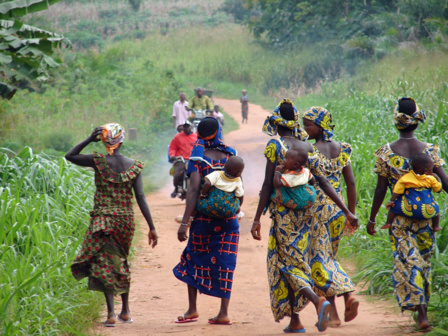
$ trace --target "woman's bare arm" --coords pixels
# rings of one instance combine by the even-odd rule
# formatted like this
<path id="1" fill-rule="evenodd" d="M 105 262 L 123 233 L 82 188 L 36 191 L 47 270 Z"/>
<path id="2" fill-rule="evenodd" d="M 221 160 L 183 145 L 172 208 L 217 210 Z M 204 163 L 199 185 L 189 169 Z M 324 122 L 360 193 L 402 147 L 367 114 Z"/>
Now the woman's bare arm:
<path id="1" fill-rule="evenodd" d="M 199 172 L 192 172 L 190 175 L 190 185 L 187 191 L 186 201 L 186 205 L 182 221 L 183 224 L 188 224 L 189 222 L 190 216 L 194 213 L 199 195 L 200 188 L 201 184 L 201 176 Z M 178 230 L 178 240 L 182 242 L 188 238 L 187 234 L 188 226 L 181 224 Z"/>
<path id="2" fill-rule="evenodd" d="M 264 209 L 268 203 L 273 189 L 273 177 L 275 169 L 275 164 L 271 162 L 271 161 L 267 159 L 266 167 L 265 172 L 265 177 L 260 194 L 260 198 L 254 219 L 253 224 L 251 231 L 253 238 L 257 240 L 261 240 L 261 227 L 260 220 L 262 213 Z"/>
<path id="3" fill-rule="evenodd" d="M 76 145 L 66 153 L 65 158 L 69 161 L 80 166 L 94 168 L 95 164 L 93 160 L 93 154 L 87 155 L 79 154 L 86 146 L 92 142 L 96 142 L 100 141 L 99 136 L 102 132 L 102 127 L 98 127 L 94 129 L 94 130 L 88 138 Z"/>
<path id="4" fill-rule="evenodd" d="M 388 178 L 383 176 L 378 175 L 378 179 L 377 184 L 374 195 L 369 221 L 367 225 L 367 233 L 371 235 L 375 235 L 376 231 L 374 227 L 376 223 L 375 219 L 380 208 L 384 200 L 385 196 L 387 192 Z"/>
<path id="5" fill-rule="evenodd" d="M 157 244 L 158 238 L 153 222 L 143 189 L 142 177 L 140 173 L 135 180 L 133 188 L 137 203 L 148 225 L 150 230 L 148 234 L 148 244 L 154 248 Z"/>

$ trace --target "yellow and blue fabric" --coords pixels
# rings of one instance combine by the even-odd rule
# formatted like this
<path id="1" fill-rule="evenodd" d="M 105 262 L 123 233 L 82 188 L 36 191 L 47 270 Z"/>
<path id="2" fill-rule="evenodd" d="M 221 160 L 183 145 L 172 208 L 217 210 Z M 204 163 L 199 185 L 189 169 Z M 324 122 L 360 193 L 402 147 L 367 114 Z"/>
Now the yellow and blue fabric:
<path id="1" fill-rule="evenodd" d="M 389 231 L 389 236 L 393 253 L 394 262 L 392 278 L 397 301 L 402 310 L 408 310 L 415 311 L 417 305 L 428 304 L 431 292 L 431 264 L 430 260 L 434 249 L 435 237 L 431 227 L 431 219 L 421 220 L 403 216 L 396 216 Z M 388 143 L 380 148 L 375 152 L 376 160 L 374 172 L 388 179 L 389 188 L 393 188 L 398 179 L 408 172 L 409 173 L 411 160 L 394 153 Z M 438 146 L 431 144 L 427 144 L 423 152 L 431 156 L 434 162 L 434 166 L 439 167 L 444 164 L 438 153 Z"/>
<path id="2" fill-rule="evenodd" d="M 338 295 L 354 291 L 355 288 L 350 278 L 337 260 L 337 253 L 340 241 L 343 235 L 346 219 L 345 215 L 317 184 L 316 189 L 317 196 L 312 211 L 314 215 L 312 224 L 310 228 L 310 242 L 309 257 L 316 294 L 327 297 Z M 312 165 L 322 165 L 323 174 L 332 185 L 339 197 L 343 199 L 342 187 L 340 181 L 343 176 L 343 169 L 349 164 L 352 151 L 351 146 L 347 143 L 341 143 L 341 149 L 339 155 L 335 158 L 329 159 L 314 146 L 315 158 L 310 160 Z"/>
<path id="3" fill-rule="evenodd" d="M 291 308 L 289 300 L 289 290 L 294 294 L 293 312 L 297 313 L 305 307 L 308 301 L 304 296 L 300 295 L 299 291 L 307 287 L 312 288 L 314 284 L 311 275 L 311 269 L 308 263 L 308 253 L 310 236 L 309 232 L 313 216 L 311 207 L 300 211 L 292 210 L 279 203 L 271 202 L 269 208 L 272 220 L 269 235 L 267 262 L 268 278 L 270 289 L 271 308 L 276 322 L 280 321 L 284 316 L 291 316 Z M 264 154 L 269 161 L 276 164 L 284 164 L 287 145 L 282 139 L 271 139 L 265 149 Z M 320 165 L 314 167 L 308 167 L 314 176 L 321 176 Z"/>
<path id="4" fill-rule="evenodd" d="M 323 141 L 331 141 L 333 134 L 333 130 L 335 126 L 331 124 L 332 122 L 332 116 L 330 112 L 324 108 L 320 107 L 313 106 L 306 111 L 303 118 L 312 121 L 323 129 Z"/>
<path id="5" fill-rule="evenodd" d="M 422 220 L 432 218 L 439 214 L 439 206 L 434 198 L 432 191 L 439 192 L 442 187 L 441 183 L 436 180 L 434 176 L 428 175 L 418 175 L 412 170 L 400 178 L 395 185 L 393 189 L 393 193 L 401 195 L 395 201 L 390 210 L 396 214 L 402 216 L 412 217 L 415 219 L 420 219 Z"/>
<path id="6" fill-rule="evenodd" d="M 292 130 L 294 134 L 294 137 L 304 141 L 308 139 L 308 134 L 300 127 L 299 118 L 299 114 L 297 109 L 292 102 L 288 99 L 283 99 L 278 105 L 270 116 L 267 117 L 263 125 L 262 130 L 265 133 L 271 136 L 277 135 L 278 131 L 278 126 L 282 126 Z M 280 107 L 283 103 L 292 104 L 295 114 L 294 120 L 286 120 L 281 116 L 280 111 Z"/>
<path id="7" fill-rule="evenodd" d="M 113 155 L 114 150 L 124 141 L 125 130 L 120 124 L 116 123 L 109 123 L 102 126 L 102 134 L 101 132 L 100 137 L 109 155 Z"/>
<path id="8" fill-rule="evenodd" d="M 235 214 L 226 218 L 214 218 L 198 212 L 191 224 L 187 245 L 182 254 L 179 263 L 174 267 L 173 272 L 176 278 L 196 288 L 202 293 L 212 296 L 230 299 L 234 272 L 236 265 L 239 237 L 239 224 Z M 203 182 L 205 176 L 217 169 L 222 169 L 230 156 L 235 155 L 236 151 L 222 143 L 219 128 L 214 137 L 206 140 L 199 138 L 191 155 L 202 155 L 202 160 L 189 160 L 187 173 L 198 172 Z M 223 159 L 213 160 L 203 155 L 205 148 L 215 148 L 223 151 L 226 155 Z"/>
<path id="9" fill-rule="evenodd" d="M 424 111 L 419 109 L 418 105 L 413 98 L 410 97 L 406 99 L 410 99 L 415 102 L 416 110 L 412 115 L 408 115 L 399 111 L 399 104 L 397 103 L 396 107 L 395 107 L 393 116 L 395 125 L 398 130 L 402 130 L 407 128 L 408 126 L 418 124 L 418 122 L 420 122 L 424 123 L 426 119 L 426 115 Z"/>

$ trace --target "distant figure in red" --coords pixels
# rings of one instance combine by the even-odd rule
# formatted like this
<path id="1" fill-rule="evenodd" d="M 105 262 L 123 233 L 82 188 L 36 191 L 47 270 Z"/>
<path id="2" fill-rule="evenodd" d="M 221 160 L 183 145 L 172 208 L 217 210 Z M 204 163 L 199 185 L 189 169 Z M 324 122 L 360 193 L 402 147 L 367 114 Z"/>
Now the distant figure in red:
<path id="1" fill-rule="evenodd" d="M 242 105 L 242 122 L 243 124 L 245 120 L 247 125 L 248 117 L 248 97 L 247 92 L 246 90 L 242 90 L 242 96 L 240 97 L 240 101 Z"/>
<path id="2" fill-rule="evenodd" d="M 185 162 L 189 159 L 193 146 L 197 139 L 196 133 L 192 133 L 191 124 L 188 120 L 183 125 L 183 131 L 177 134 L 176 135 L 171 142 L 169 148 L 169 152 L 170 162 L 174 163 L 172 169 L 174 190 L 171 194 L 171 197 L 174 198 L 178 195 L 179 191 L 179 185 L 181 185 L 185 172 Z M 181 199 L 185 199 L 185 190 L 182 191 L 179 196 Z"/>

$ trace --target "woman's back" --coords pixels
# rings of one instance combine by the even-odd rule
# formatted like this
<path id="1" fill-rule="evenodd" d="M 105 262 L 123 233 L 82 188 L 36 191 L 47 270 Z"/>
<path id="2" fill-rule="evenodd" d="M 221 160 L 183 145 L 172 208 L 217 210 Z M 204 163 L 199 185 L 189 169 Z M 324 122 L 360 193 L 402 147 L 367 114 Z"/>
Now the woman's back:
<path id="1" fill-rule="evenodd" d="M 401 156 L 405 158 L 410 158 L 415 155 L 423 152 L 427 146 L 427 143 L 423 142 L 420 141 L 415 138 L 410 138 L 410 140 L 404 140 L 409 138 L 403 138 L 405 139 L 400 139 L 391 143 L 390 146 L 391 150 L 396 154 Z"/>

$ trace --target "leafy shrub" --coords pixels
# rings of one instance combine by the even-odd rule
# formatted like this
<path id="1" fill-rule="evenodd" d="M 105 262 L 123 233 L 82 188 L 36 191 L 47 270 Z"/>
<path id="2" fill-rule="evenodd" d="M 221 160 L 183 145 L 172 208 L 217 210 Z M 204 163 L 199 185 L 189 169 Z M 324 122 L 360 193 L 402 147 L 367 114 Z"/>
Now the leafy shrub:
<path id="1" fill-rule="evenodd" d="M 103 47 L 105 43 L 99 34 L 82 31 L 77 31 L 66 34 L 68 35 L 66 36 L 71 40 L 73 44 L 79 48 L 88 49 L 92 48 L 93 47 L 97 47 L 101 48 Z"/>
<path id="2" fill-rule="evenodd" d="M 45 147 L 54 149 L 55 150 L 61 152 L 66 152 L 71 148 L 73 147 L 74 143 L 74 136 L 66 132 L 58 131 L 53 131 L 47 135 L 47 137 L 45 140 Z"/>

